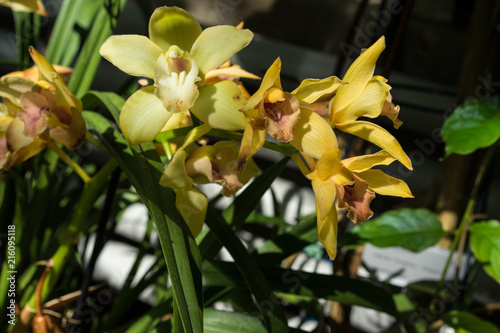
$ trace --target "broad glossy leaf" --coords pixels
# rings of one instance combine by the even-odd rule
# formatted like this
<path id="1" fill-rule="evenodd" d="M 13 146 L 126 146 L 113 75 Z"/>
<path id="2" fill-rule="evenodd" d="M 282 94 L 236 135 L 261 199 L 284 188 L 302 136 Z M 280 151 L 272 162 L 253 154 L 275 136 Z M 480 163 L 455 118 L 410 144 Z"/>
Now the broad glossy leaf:
<path id="1" fill-rule="evenodd" d="M 469 228 L 470 232 L 470 245 L 472 250 L 478 261 L 482 263 L 483 267 L 487 273 L 491 276 L 500 284 L 500 222 L 496 220 L 491 220 L 472 224 Z"/>
<path id="2" fill-rule="evenodd" d="M 442 319 L 446 324 L 454 329 L 456 333 L 474 333 L 478 332 L 485 333 L 499 333 L 500 330 L 491 323 L 483 320 L 470 313 L 463 311 L 451 311 L 445 315 Z"/>
<path id="3" fill-rule="evenodd" d="M 486 101 L 474 100 L 469 100 L 462 105 L 456 108 L 452 114 L 446 119 L 441 130 L 441 134 L 446 144 L 445 148 L 447 156 L 453 153 L 462 154 L 469 154 L 480 148 L 484 148 L 489 146 L 496 142 L 500 137 L 500 111 L 496 106 L 491 104 Z"/>
<path id="4" fill-rule="evenodd" d="M 204 332 L 209 333 L 232 333 L 236 332 L 247 333 L 263 333 L 267 332 L 266 328 L 258 318 L 248 315 L 242 313 L 222 311 L 214 310 L 216 309 L 207 308 L 204 312 Z"/>
<path id="5" fill-rule="evenodd" d="M 414 252 L 419 252 L 429 247 L 434 245 L 440 240 L 444 233 L 439 218 L 436 214 L 424 209 L 415 209 L 406 208 L 387 212 L 375 219 L 364 223 L 353 228 L 350 233 L 360 238 L 354 244 L 360 244 L 368 242 L 377 247 L 384 247 L 399 246 Z M 351 243 L 346 245 L 354 245 Z"/>

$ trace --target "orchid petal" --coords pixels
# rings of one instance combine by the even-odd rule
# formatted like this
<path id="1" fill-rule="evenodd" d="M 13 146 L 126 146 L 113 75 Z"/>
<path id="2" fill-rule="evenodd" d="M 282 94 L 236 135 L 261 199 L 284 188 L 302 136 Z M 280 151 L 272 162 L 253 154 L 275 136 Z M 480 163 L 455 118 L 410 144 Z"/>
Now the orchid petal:
<path id="1" fill-rule="evenodd" d="M 194 43 L 190 52 L 198 66 L 202 77 L 207 73 L 223 64 L 239 51 L 249 44 L 253 37 L 253 33 L 247 29 L 241 30 L 231 26 L 220 25 L 205 29 L 199 36 Z"/>
<path id="2" fill-rule="evenodd" d="M 20 77 L 2 77 L 0 80 L 0 97 L 7 99 L 11 101 L 18 106 L 20 105 L 20 98 L 23 93 L 30 91 L 35 86 L 35 82 L 28 78 Z"/>
<path id="3" fill-rule="evenodd" d="M 326 152 L 332 150 L 337 150 L 338 148 L 337 140 L 332 128 L 322 117 L 310 110 L 301 108 L 301 116 L 293 132 L 294 138 L 290 142 L 296 149 L 312 157 L 319 159 Z"/>
<path id="4" fill-rule="evenodd" d="M 29 144 L 12 153 L 8 156 L 7 160 L 3 167 L 4 170 L 7 171 L 11 168 L 23 162 L 36 155 L 45 149 L 47 145 L 47 140 L 43 139 L 35 139 Z"/>
<path id="5" fill-rule="evenodd" d="M 30 55 L 37 67 L 39 72 L 39 79 L 42 80 L 42 79 L 48 81 L 52 83 L 52 73 L 57 73 L 55 69 L 51 63 L 32 46 L 31 47 L 30 45 L 29 50 Z"/>
<path id="6" fill-rule="evenodd" d="M 190 110 L 196 117 L 213 128 L 231 131 L 246 129 L 247 121 L 243 113 L 239 111 L 244 105 L 244 99 L 241 95 L 241 92 L 237 85 L 233 82 L 225 80 L 214 84 L 204 86 L 200 88 L 200 93 L 192 108 Z"/>
<path id="7" fill-rule="evenodd" d="M 84 140 L 86 135 L 86 126 L 84 118 L 80 112 L 74 112 L 69 126 L 64 128 L 60 126 L 53 127 L 50 131 L 50 135 L 56 142 L 60 143 L 66 147 L 70 149 L 75 149 L 79 147 Z"/>
<path id="8" fill-rule="evenodd" d="M 184 10 L 177 7 L 165 7 L 156 8 L 149 21 L 149 35 L 151 40 L 165 52 L 173 45 L 177 45 L 181 49 L 189 52 L 191 49 L 193 44 L 202 31 L 201 27 L 194 17 Z"/>
<path id="9" fill-rule="evenodd" d="M 405 182 L 399 179 L 393 177 L 386 174 L 380 170 L 366 170 L 366 171 L 358 173 L 358 175 L 369 183 L 369 187 L 375 192 L 382 195 L 387 195 L 400 197 L 407 198 L 412 198 L 413 196 L 410 189 Z"/>
<path id="10" fill-rule="evenodd" d="M 187 158 L 185 165 L 187 175 L 192 178 L 195 183 L 201 184 L 213 182 L 213 172 L 212 161 L 219 150 L 213 146 L 208 145 L 199 147 L 192 151 Z"/>
<path id="11" fill-rule="evenodd" d="M 370 190 L 368 182 L 356 175 L 353 176 L 354 180 L 353 184 L 343 187 L 342 193 L 338 199 L 338 208 L 347 208 L 348 212 L 347 217 L 356 224 L 364 222 L 374 215 L 370 207 L 370 203 L 375 197 L 375 193 Z"/>
<path id="12" fill-rule="evenodd" d="M 189 145 L 194 142 L 202 136 L 209 132 L 211 130 L 211 126 L 207 124 L 202 124 L 202 125 L 195 127 L 191 130 L 189 132 L 186 136 L 183 145 L 178 149 L 184 149 Z"/>
<path id="13" fill-rule="evenodd" d="M 318 213 L 317 220 L 318 238 L 326 250 L 330 260 L 334 260 L 336 256 L 337 248 L 337 230 L 338 226 L 337 217 L 337 211 L 335 205 L 332 205 L 328 213 L 324 219 L 320 219 L 319 215 Z"/>
<path id="14" fill-rule="evenodd" d="M 352 157 L 353 158 L 344 159 L 341 161 L 348 169 L 354 172 L 362 172 L 370 169 L 374 166 L 381 165 L 389 165 L 397 159 L 394 157 L 385 150 L 381 150 L 376 153 L 368 155 L 363 155 Z"/>
<path id="15" fill-rule="evenodd" d="M 18 113 L 19 118 L 24 122 L 25 126 L 24 132 L 25 134 L 34 138 L 40 133 L 46 129 L 47 125 L 47 118 L 49 114 L 49 107 L 47 99 L 41 94 L 29 91 L 23 94 L 20 99 L 21 105 L 24 111 Z"/>
<path id="16" fill-rule="evenodd" d="M 338 88 L 345 83 L 335 76 L 333 76 L 323 79 L 306 79 L 301 82 L 298 88 L 295 89 L 291 94 L 295 95 L 301 104 L 311 104 L 321 99 L 327 98 L 330 99 Z"/>
<path id="17" fill-rule="evenodd" d="M 264 99 L 265 94 L 270 88 L 275 87 L 282 90 L 280 78 L 281 64 L 282 66 L 281 59 L 278 57 L 266 72 L 259 88 L 248 100 L 245 106 L 242 111 L 253 109 Z"/>
<path id="18" fill-rule="evenodd" d="M 317 208 L 318 218 L 322 220 L 326 218 L 332 207 L 334 203 L 336 196 L 336 188 L 335 183 L 328 180 L 324 181 L 323 180 L 313 179 L 311 183 L 315 195 Z"/>
<path id="19" fill-rule="evenodd" d="M 6 132 L 7 141 L 10 149 L 13 151 L 15 151 L 27 146 L 33 142 L 34 138 L 30 136 L 27 136 L 24 132 L 25 127 L 24 123 L 20 118 L 16 117 L 11 122 Z"/>
<path id="20" fill-rule="evenodd" d="M 374 71 L 376 62 L 379 56 L 385 47 L 385 38 L 382 36 L 379 40 L 363 52 L 360 55 L 352 64 L 342 80 L 348 84 L 340 86 L 332 102 L 331 108 L 333 112 L 330 114 L 341 110 L 354 101 L 365 88 L 368 82 L 372 78 Z"/>
<path id="21" fill-rule="evenodd" d="M 123 106 L 120 115 L 119 124 L 128 142 L 133 145 L 152 141 L 161 130 L 172 114 L 166 110 L 161 102 L 155 95 L 153 86 L 147 86 L 137 91 L 129 97 Z"/>
<path id="22" fill-rule="evenodd" d="M 205 76 L 205 84 L 209 84 L 213 83 L 218 82 L 228 77 L 233 78 L 241 78 L 256 79 L 254 80 L 260 79 L 260 77 L 244 70 L 238 65 L 234 65 L 229 67 L 222 67 L 210 70 Z"/>
<path id="23" fill-rule="evenodd" d="M 145 36 L 135 35 L 119 35 L 109 37 L 102 45 L 99 51 L 102 56 L 125 73 L 134 76 L 142 76 L 154 79 L 154 66 L 160 55 L 164 53 L 162 49 Z"/>
<path id="24" fill-rule="evenodd" d="M 188 175 L 185 167 L 185 163 L 187 154 L 184 150 L 178 150 L 173 156 L 171 161 L 167 165 L 160 179 L 160 185 L 171 188 L 178 189 L 191 189 L 193 186 L 193 181 Z"/>
<path id="25" fill-rule="evenodd" d="M 266 133 L 265 129 L 260 128 L 256 128 L 252 123 L 248 123 L 244 131 L 240 149 L 238 157 L 238 170 L 240 171 L 244 170 L 250 158 L 260 150 L 264 144 L 266 139 Z"/>
<path id="26" fill-rule="evenodd" d="M 342 110 L 338 111 L 332 110 L 336 113 L 333 115 L 334 125 L 337 123 L 344 123 L 350 121 L 355 121 L 357 118 L 362 117 L 376 118 L 381 114 L 387 97 L 391 88 L 390 86 L 376 79 L 372 79 L 368 83 L 365 88 L 352 103 Z"/>
<path id="27" fill-rule="evenodd" d="M 405 153 L 399 143 L 391 134 L 381 127 L 372 123 L 358 120 L 358 121 L 335 125 L 337 128 L 342 131 L 362 138 L 376 145 L 385 150 L 393 156 L 408 169 L 412 170 L 411 161 Z"/>
<path id="28" fill-rule="evenodd" d="M 176 207 L 186 223 L 195 238 L 201 231 L 205 220 L 208 203 L 206 195 L 194 186 L 191 190 L 187 190 L 181 189 L 177 191 L 176 198 Z"/>

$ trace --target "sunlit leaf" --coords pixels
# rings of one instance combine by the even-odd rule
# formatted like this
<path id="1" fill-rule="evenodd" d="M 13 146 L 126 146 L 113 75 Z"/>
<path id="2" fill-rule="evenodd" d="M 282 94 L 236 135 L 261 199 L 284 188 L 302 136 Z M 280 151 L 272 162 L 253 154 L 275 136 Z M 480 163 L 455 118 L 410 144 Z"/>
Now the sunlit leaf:
<path id="1" fill-rule="evenodd" d="M 496 220 L 490 220 L 488 221 L 478 222 L 471 225 L 469 229 L 470 231 L 470 245 L 472 250 L 478 261 L 482 263 L 483 267 L 487 273 L 491 276 L 500 284 L 500 222 Z"/>

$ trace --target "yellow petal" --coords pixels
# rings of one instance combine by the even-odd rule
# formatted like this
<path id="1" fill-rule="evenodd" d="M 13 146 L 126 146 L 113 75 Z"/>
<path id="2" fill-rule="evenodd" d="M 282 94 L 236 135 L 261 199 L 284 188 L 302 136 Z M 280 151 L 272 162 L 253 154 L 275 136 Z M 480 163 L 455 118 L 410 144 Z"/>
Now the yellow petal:
<path id="1" fill-rule="evenodd" d="M 399 179 L 393 177 L 386 174 L 380 170 L 366 170 L 366 171 L 358 173 L 359 177 L 365 180 L 369 183 L 369 187 L 375 192 L 382 195 L 387 195 L 400 197 L 407 198 L 412 198 L 413 196 L 410 189 L 405 182 Z"/>
<path id="2" fill-rule="evenodd" d="M 191 190 L 187 190 L 181 189 L 177 191 L 176 198 L 176 207 L 186 223 L 195 238 L 201 231 L 205 220 L 208 203 L 206 195 L 194 186 Z"/>
<path id="3" fill-rule="evenodd" d="M 398 160 L 401 163 L 409 169 L 412 170 L 411 161 L 405 153 L 399 143 L 391 134 L 381 127 L 372 123 L 360 120 L 338 125 L 337 128 L 342 131 L 362 138 L 372 143 L 385 150 Z"/>
<path id="4" fill-rule="evenodd" d="M 138 35 L 120 35 L 109 37 L 102 45 L 99 51 L 102 56 L 125 73 L 134 76 L 142 76 L 154 79 L 154 66 L 159 56 L 163 53 L 162 49 L 149 39 L 147 37 Z"/>
<path id="5" fill-rule="evenodd" d="M 374 71 L 376 62 L 380 54 L 385 49 L 385 38 L 382 37 L 359 56 L 352 64 L 342 80 L 348 84 L 340 86 L 332 102 L 331 109 L 336 112 L 341 110 L 354 101 L 365 88 L 368 82 L 372 78 Z"/>
<path id="6" fill-rule="evenodd" d="M 52 64 L 32 46 L 29 47 L 29 52 L 31 57 L 38 68 L 39 72 L 39 78 L 48 81 L 52 83 L 52 73 L 57 73 Z"/>
<path id="7" fill-rule="evenodd" d="M 332 108 L 332 112 L 336 112 L 333 116 L 333 124 L 342 123 L 355 120 L 360 117 L 376 118 L 381 114 L 387 97 L 391 88 L 390 86 L 376 79 L 371 79 L 366 86 L 366 87 L 352 103 L 342 110 L 338 111 Z"/>
<path id="8" fill-rule="evenodd" d="M 200 88 L 200 93 L 194 105 L 190 110 L 196 117 L 213 128 L 231 131 L 246 129 L 247 121 L 243 113 L 239 111 L 243 106 L 245 101 L 238 86 L 233 82 L 225 80 L 211 85 L 205 85 Z"/>
<path id="9" fill-rule="evenodd" d="M 187 174 L 185 166 L 186 157 L 187 153 L 183 150 L 178 150 L 173 156 L 171 161 L 167 165 L 160 179 L 160 185 L 171 188 L 178 189 L 192 189 L 193 185 L 193 181 Z"/>
<path id="10" fill-rule="evenodd" d="M 149 22 L 149 35 L 151 40 L 156 44 L 165 52 L 173 45 L 176 45 L 182 49 L 189 52 L 198 36 L 201 34 L 202 30 L 199 24 L 191 14 L 180 8 L 176 7 L 168 7 L 164 6 L 156 9 L 152 15 Z"/>
<path id="11" fill-rule="evenodd" d="M 327 97 L 331 97 L 340 86 L 345 83 L 335 76 L 332 76 L 324 79 L 306 79 L 301 82 L 298 88 L 293 91 L 292 94 L 295 95 L 301 104 L 311 104 L 319 100 Z"/>
<path id="12" fill-rule="evenodd" d="M 35 138 L 25 135 L 24 132 L 25 126 L 23 121 L 20 118 L 16 117 L 10 123 L 7 129 L 6 134 L 7 140 L 9 147 L 12 151 L 20 150 L 22 148 L 27 146 L 33 142 Z"/>
<path id="13" fill-rule="evenodd" d="M 266 133 L 265 129 L 261 129 L 254 127 L 253 123 L 248 123 L 243 135 L 239 152 L 238 159 L 238 170 L 240 171 L 244 170 L 248 162 L 253 155 L 257 153 L 264 144 L 266 139 Z"/>
<path id="14" fill-rule="evenodd" d="M 278 57 L 266 72 L 259 88 L 249 99 L 242 111 L 253 109 L 262 101 L 266 93 L 270 88 L 275 87 L 282 90 L 280 78 L 281 64 L 281 59 Z"/>
<path id="15" fill-rule="evenodd" d="M 343 159 L 341 162 L 350 170 L 354 172 L 360 172 L 368 170 L 377 165 L 388 165 L 397 160 L 393 156 L 384 150 L 381 150 L 376 153 L 368 155 L 364 155 L 356 156 L 351 158 Z"/>
<path id="16" fill-rule="evenodd" d="M 35 86 L 35 82 L 34 82 L 28 78 L 20 77 L 5 77 L 5 76 L 0 79 L 0 97 L 5 98 L 9 100 L 13 103 L 18 106 L 20 105 L 20 98 L 22 94 L 31 90 Z"/>
<path id="17" fill-rule="evenodd" d="M 330 259 L 330 260 L 334 260 L 336 256 L 337 248 L 337 230 L 338 226 L 337 217 L 337 211 L 335 205 L 332 205 L 328 213 L 324 219 L 320 219 L 319 215 L 318 213 L 317 219 L 318 237 L 320 241 L 325 248 Z"/>
<path id="18" fill-rule="evenodd" d="M 334 202 L 336 197 L 336 188 L 334 183 L 330 181 L 325 181 L 321 180 L 313 179 L 311 183 L 315 196 L 318 218 L 324 220 L 327 216 L 330 211 L 332 206 L 334 206 Z"/>
<path id="19" fill-rule="evenodd" d="M 290 142 L 296 149 L 305 154 L 318 159 L 323 156 L 325 152 L 338 149 L 338 145 L 336 137 L 330 125 L 322 117 L 310 110 L 301 108 L 301 113 L 300 118 L 293 132 L 294 138 Z"/>
<path id="20" fill-rule="evenodd" d="M 161 102 L 155 95 L 153 86 L 147 86 L 137 91 L 128 98 L 121 111 L 119 120 L 120 126 L 128 142 L 133 145 L 152 141 L 161 130 L 172 114 L 166 110 Z"/>

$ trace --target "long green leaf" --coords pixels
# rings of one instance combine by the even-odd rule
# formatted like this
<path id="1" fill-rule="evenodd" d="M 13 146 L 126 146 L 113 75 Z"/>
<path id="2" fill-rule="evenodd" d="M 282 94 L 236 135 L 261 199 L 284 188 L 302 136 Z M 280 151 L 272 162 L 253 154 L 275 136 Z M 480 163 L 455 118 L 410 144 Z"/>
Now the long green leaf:
<path id="1" fill-rule="evenodd" d="M 282 332 L 287 331 L 287 324 L 284 312 L 279 302 L 272 302 L 276 299 L 273 291 L 269 285 L 262 271 L 231 228 L 221 216 L 209 208 L 207 212 L 206 222 L 215 235 L 232 256 L 239 271 L 249 289 L 255 297 L 256 303 L 266 322 L 269 332 Z"/>
<path id="2" fill-rule="evenodd" d="M 69 65 L 70 63 L 65 64 L 61 63 L 65 53 L 67 46 L 70 42 L 74 28 L 75 23 L 77 20 L 80 9 L 84 1 L 82 0 L 68 0 L 64 1 L 60 10 L 49 41 L 45 55 L 48 61 L 55 64 L 65 65 Z"/>
<path id="3" fill-rule="evenodd" d="M 284 293 L 300 295 L 337 301 L 344 304 L 351 305 L 357 305 L 373 309 L 387 313 L 397 317 L 399 316 L 395 306 L 394 301 L 390 293 L 383 289 L 370 283 L 346 277 L 316 274 L 268 266 L 260 266 L 267 280 L 273 290 L 279 291 Z M 203 264 L 203 275 L 204 285 L 209 286 L 222 286 L 238 288 L 246 288 L 246 284 L 235 264 L 230 262 L 212 261 L 205 261 Z"/>
<path id="4" fill-rule="evenodd" d="M 205 309 L 204 318 L 204 323 L 205 333 L 236 333 L 234 332 L 243 333 L 263 333 L 268 332 L 262 323 L 258 318 L 240 313 L 214 310 L 216 309 Z"/>
<path id="5" fill-rule="evenodd" d="M 89 35 L 83 46 L 77 61 L 74 72 L 70 80 L 68 87 L 77 97 L 81 98 L 89 89 L 93 81 L 99 65 L 102 58 L 99 53 L 99 49 L 102 44 L 112 33 L 116 25 L 118 18 L 124 7 L 127 0 L 115 0 L 110 2 L 104 0 L 93 24 Z"/>
<path id="6" fill-rule="evenodd" d="M 483 320 L 470 313 L 463 311 L 452 311 L 443 316 L 443 321 L 449 326 L 454 329 L 458 333 L 474 333 L 478 332 L 485 333 L 499 333 L 500 330 L 491 323 Z"/>
<path id="7" fill-rule="evenodd" d="M 203 323 L 202 313 L 200 260 L 198 248 L 187 226 L 173 204 L 175 200 L 173 190 L 159 186 L 159 180 L 163 171 L 163 166 L 153 143 L 145 144 L 141 147 L 131 147 L 109 120 L 94 112 L 84 112 L 84 116 L 90 123 L 89 127 L 94 131 L 98 131 L 102 144 L 118 162 L 140 195 L 156 225 L 173 288 L 176 302 L 185 331 L 201 332 Z M 123 100 L 113 93 L 104 94 L 92 93 L 103 101 L 113 116 L 117 119 Z"/>

